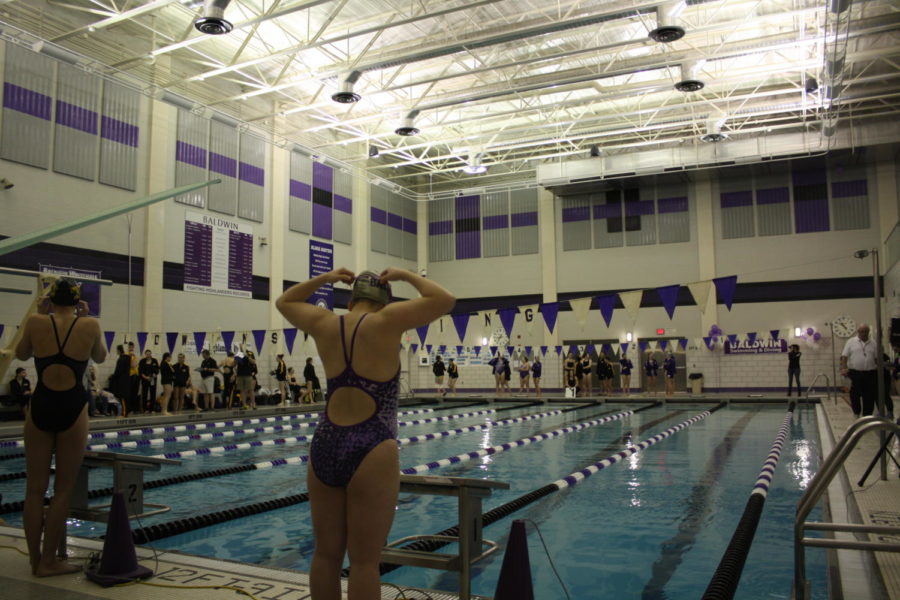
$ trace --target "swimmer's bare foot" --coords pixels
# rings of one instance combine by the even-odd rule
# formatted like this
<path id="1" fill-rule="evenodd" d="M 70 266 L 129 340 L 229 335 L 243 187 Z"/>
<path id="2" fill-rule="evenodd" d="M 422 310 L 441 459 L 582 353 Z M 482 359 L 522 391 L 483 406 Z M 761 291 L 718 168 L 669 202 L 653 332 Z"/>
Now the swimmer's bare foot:
<path id="1" fill-rule="evenodd" d="M 78 572 L 82 570 L 82 565 L 73 565 L 64 560 L 57 560 L 49 565 L 39 564 L 35 570 L 33 570 L 33 574 L 38 577 L 47 577 L 70 574 Z"/>

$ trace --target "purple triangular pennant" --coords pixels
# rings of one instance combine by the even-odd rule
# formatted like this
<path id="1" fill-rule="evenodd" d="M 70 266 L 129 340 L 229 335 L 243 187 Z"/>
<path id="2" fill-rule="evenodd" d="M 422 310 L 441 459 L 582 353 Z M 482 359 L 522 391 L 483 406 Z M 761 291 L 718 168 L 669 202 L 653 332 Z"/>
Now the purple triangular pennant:
<path id="1" fill-rule="evenodd" d="M 106 343 L 108 349 L 112 349 L 112 348 L 116 333 L 113 331 L 105 331 L 104 336 Z"/>
<path id="2" fill-rule="evenodd" d="M 555 352 L 557 355 L 558 358 L 560 356 L 562 351 L 562 347 L 561 345 L 557 345 L 556 347 L 555 345 Z"/>
<path id="3" fill-rule="evenodd" d="M 419 345 L 414 343 L 410 345 L 410 348 L 413 353 L 417 353 L 416 352 L 419 346 L 417 346 Z"/>
<path id="4" fill-rule="evenodd" d="M 518 308 L 505 308 L 497 311 L 506 334 L 508 338 L 510 337 L 515 319 L 515 316 L 518 311 Z"/>
<path id="5" fill-rule="evenodd" d="M 541 304 L 540 311 L 548 329 L 551 334 L 554 330 L 559 310 L 559 306 L 558 302 L 553 302 L 549 303 Z"/>
<path id="6" fill-rule="evenodd" d="M 494 356 L 497 354 L 498 346 L 490 346 L 489 349 L 492 356 Z"/>
<path id="7" fill-rule="evenodd" d="M 0 325 L 0 338 L 2 338 L 2 336 L 5 326 L 1 324 Z"/>
<path id="8" fill-rule="evenodd" d="M 675 309 L 677 303 L 680 285 L 676 284 L 676 285 L 665 286 L 656 288 L 657 292 L 668 315 L 671 321 L 674 315 Z"/>
<path id="9" fill-rule="evenodd" d="M 659 340 L 659 342 L 660 350 L 665 351 L 668 345 L 668 340 L 662 339 L 664 340 Z"/>
<path id="10" fill-rule="evenodd" d="M 198 355 L 202 352 L 206 336 L 206 332 L 194 332 L 193 335 L 195 343 L 196 351 Z"/>
<path id="11" fill-rule="evenodd" d="M 542 356 L 545 356 L 548 348 L 548 346 L 540 346 L 540 352 Z"/>
<path id="12" fill-rule="evenodd" d="M 179 334 L 178 332 L 168 332 L 164 335 L 166 335 L 166 340 L 169 353 L 173 353 L 175 349 L 177 342 Z"/>
<path id="13" fill-rule="evenodd" d="M 265 340 L 266 330 L 262 329 L 257 330 L 252 330 L 252 333 L 257 350 L 257 354 L 261 354 L 261 350 L 263 346 Z"/>
<path id="14" fill-rule="evenodd" d="M 688 343 L 688 339 L 686 338 L 679 338 L 678 342 L 681 347 L 682 350 L 686 350 Z"/>
<path id="15" fill-rule="evenodd" d="M 640 340 L 638 343 L 639 348 L 642 353 L 646 351 L 649 345 L 649 342 L 644 340 Z"/>
<path id="16" fill-rule="evenodd" d="M 621 354 L 624 355 L 627 353 L 628 348 L 630 344 L 626 342 L 627 343 L 622 343 L 620 344 L 621 350 Z"/>
<path id="17" fill-rule="evenodd" d="M 438 353 L 442 355 L 446 353 L 446 345 L 439 345 L 438 348 Z"/>
<path id="18" fill-rule="evenodd" d="M 225 347 L 226 353 L 232 351 L 232 347 L 235 335 L 235 331 L 222 331 L 221 334 L 222 340 Z"/>
<path id="19" fill-rule="evenodd" d="M 776 330 L 770 330 L 771 339 L 774 340 L 778 340 L 780 335 L 780 330 L 778 329 L 774 329 Z"/>
<path id="20" fill-rule="evenodd" d="M 479 358 L 482 348 L 481 346 L 474 346 L 473 349 L 474 352 L 477 358 L 478 356 Z"/>
<path id="21" fill-rule="evenodd" d="M 426 325 L 416 328 L 416 331 L 419 337 L 421 344 L 424 345 L 426 340 L 428 331 L 430 324 L 426 324 Z"/>
<path id="22" fill-rule="evenodd" d="M 604 343 L 601 348 L 603 353 L 608 356 L 612 354 L 613 350 L 612 349 L 612 345 L 608 343 Z"/>
<path id="23" fill-rule="evenodd" d="M 294 344 L 297 334 L 297 328 L 283 328 L 285 342 L 288 354 L 292 354 Z"/>
<path id="24" fill-rule="evenodd" d="M 424 346 L 426 348 L 426 352 L 430 355 L 432 352 L 433 346 L 432 344 L 428 344 Z"/>
<path id="25" fill-rule="evenodd" d="M 730 334 L 726 336 L 730 344 L 733 346 L 737 344 L 737 334 Z"/>
<path id="26" fill-rule="evenodd" d="M 532 346 L 525 346 L 524 348 L 526 355 L 526 356 L 530 356 L 532 352 Z"/>
<path id="27" fill-rule="evenodd" d="M 137 337 L 139 349 L 139 353 L 143 354 L 146 343 L 148 336 L 148 332 L 137 332 Z"/>
<path id="28" fill-rule="evenodd" d="M 457 314 L 451 315 L 453 323 L 457 332 L 460 342 L 464 342 L 467 328 L 470 317 L 470 315 L 466 313 L 467 314 Z"/>
<path id="29" fill-rule="evenodd" d="M 514 355 L 513 354 L 515 349 L 514 346 L 508 346 L 506 347 L 507 353 L 510 356 Z"/>
<path id="30" fill-rule="evenodd" d="M 712 350 L 714 343 L 714 338 L 710 336 L 703 337 L 703 339 L 706 346 L 709 350 Z"/>
<path id="31" fill-rule="evenodd" d="M 464 346 L 460 345 L 457 345 L 456 348 L 456 352 L 457 356 L 458 356 L 462 355 Z"/>
<path id="32" fill-rule="evenodd" d="M 733 299 L 736 288 L 737 276 L 733 274 L 733 276 L 722 277 L 713 279 L 720 301 L 725 304 L 727 309 L 730 311 L 732 306 Z"/>
<path id="33" fill-rule="evenodd" d="M 586 346 L 585 351 L 586 351 L 588 355 L 594 355 L 596 354 L 596 350 L 595 345 L 591 343 Z"/>
<path id="34" fill-rule="evenodd" d="M 596 299 L 602 316 L 608 328 L 610 325 L 617 299 L 617 295 L 615 294 L 610 295 L 598 296 Z"/>
<path id="35" fill-rule="evenodd" d="M 748 343 L 749 345 L 753 345 L 755 343 L 757 336 L 757 332 L 749 332 L 747 335 Z"/>
<path id="36" fill-rule="evenodd" d="M 580 354 L 577 346 L 573 344 L 569 347 L 568 351 L 572 353 L 576 358 Z"/>

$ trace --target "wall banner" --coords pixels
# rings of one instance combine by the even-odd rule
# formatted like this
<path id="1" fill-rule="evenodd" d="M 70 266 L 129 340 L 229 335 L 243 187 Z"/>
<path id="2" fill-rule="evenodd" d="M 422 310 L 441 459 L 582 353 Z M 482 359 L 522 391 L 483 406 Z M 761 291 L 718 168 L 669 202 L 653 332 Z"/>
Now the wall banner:
<path id="1" fill-rule="evenodd" d="M 765 340 L 757 339 L 751 344 L 747 339 L 733 344 L 729 341 L 724 342 L 724 351 L 725 355 L 753 354 L 788 353 L 788 345 L 787 340 L 782 339 L 776 340 Z"/>
<path id="2" fill-rule="evenodd" d="M 95 271 L 44 264 L 39 264 L 40 272 L 56 275 L 62 277 L 77 278 L 80 290 L 81 299 L 88 304 L 90 316 L 99 317 L 100 315 L 101 303 L 100 284 L 84 281 L 87 279 L 101 279 L 102 275 L 102 271 Z"/>
<path id="3" fill-rule="evenodd" d="M 246 298 L 252 298 L 253 233 L 252 226 L 216 216 L 209 216 L 198 213 L 186 212 L 184 240 L 184 291 L 195 292 Z"/>
<path id="4" fill-rule="evenodd" d="M 333 245 L 319 241 L 309 240 L 309 277 L 313 278 L 319 275 L 327 273 L 333 270 Z M 334 303 L 333 284 L 328 284 L 321 287 L 312 294 L 308 302 L 329 310 L 333 310 Z"/>

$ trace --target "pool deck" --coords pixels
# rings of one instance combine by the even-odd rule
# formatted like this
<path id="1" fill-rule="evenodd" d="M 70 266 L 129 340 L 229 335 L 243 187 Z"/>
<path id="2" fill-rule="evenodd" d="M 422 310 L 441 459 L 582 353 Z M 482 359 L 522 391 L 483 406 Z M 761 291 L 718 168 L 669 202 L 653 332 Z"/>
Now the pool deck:
<path id="1" fill-rule="evenodd" d="M 148 582 L 156 585 L 138 585 L 125 592 L 115 587 L 103 588 L 87 580 L 83 573 L 39 580 L 31 576 L 25 556 L 4 548 L 0 586 L 3 598 L 20 599 L 88 600 L 122 598 L 124 592 L 133 600 L 166 600 L 176 598 L 199 600 L 224 598 L 221 585 L 245 589 L 259 600 L 302 600 L 310 597 L 307 575 L 299 572 L 194 556 L 169 551 L 155 552 L 148 545 L 136 548 L 139 563 L 155 570 L 156 575 Z M 833 521 L 900 525 L 900 481 L 897 467 L 888 461 L 888 481 L 879 481 L 877 468 L 862 489 L 855 485 L 879 448 L 877 436 L 862 440 L 845 464 L 844 473 L 829 491 L 829 510 Z M 872 553 L 839 550 L 834 590 L 831 597 L 837 599 L 900 600 L 900 554 L 883 552 Z M 176 416 L 138 415 L 127 418 L 91 418 L 91 431 L 120 429 L 294 414 L 322 410 L 323 404 L 286 407 L 264 406 L 256 410 L 220 410 Z M 822 446 L 827 452 L 831 438 L 838 439 L 852 422 L 852 415 L 844 399 L 830 400 L 820 397 L 816 409 L 820 425 L 829 429 L 831 436 L 823 435 Z M 771 394 L 716 394 L 692 395 L 681 393 L 672 398 L 673 402 L 742 402 L 787 403 L 787 396 Z M 541 400 L 554 403 L 588 401 L 631 402 L 666 401 L 665 397 L 639 395 L 566 399 L 558 395 L 545 395 Z M 69 555 L 83 559 L 102 549 L 102 541 L 69 537 Z M 21 529 L 5 527 L 0 524 L 0 546 L 11 546 L 24 551 L 25 543 Z M 445 404 L 495 400 L 492 394 L 461 394 L 454 398 L 447 398 Z M 0 439 L 21 438 L 21 421 L 0 425 Z M 514 395 L 495 399 L 500 403 L 535 401 L 535 397 Z M 416 402 L 441 401 L 434 395 L 419 395 L 402 403 L 409 407 Z M 381 596 L 384 600 L 397 598 L 398 588 L 384 585 Z M 426 590 L 434 600 L 458 600 L 456 595 Z M 413 597 L 428 597 L 411 591 Z"/>

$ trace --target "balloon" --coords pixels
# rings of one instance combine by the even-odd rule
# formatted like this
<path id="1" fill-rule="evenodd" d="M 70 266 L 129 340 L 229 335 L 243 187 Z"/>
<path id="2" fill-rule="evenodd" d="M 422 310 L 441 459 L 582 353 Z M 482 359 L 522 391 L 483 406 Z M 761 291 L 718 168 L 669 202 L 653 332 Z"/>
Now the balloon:
<path id="1" fill-rule="evenodd" d="M 813 336 L 814 341 L 818 342 L 821 338 L 821 333 L 817 332 L 815 332 Z"/>
<path id="2" fill-rule="evenodd" d="M 815 331 L 814 329 L 810 327 L 811 328 L 807 328 L 806 333 L 810 336 L 814 335 Z"/>

